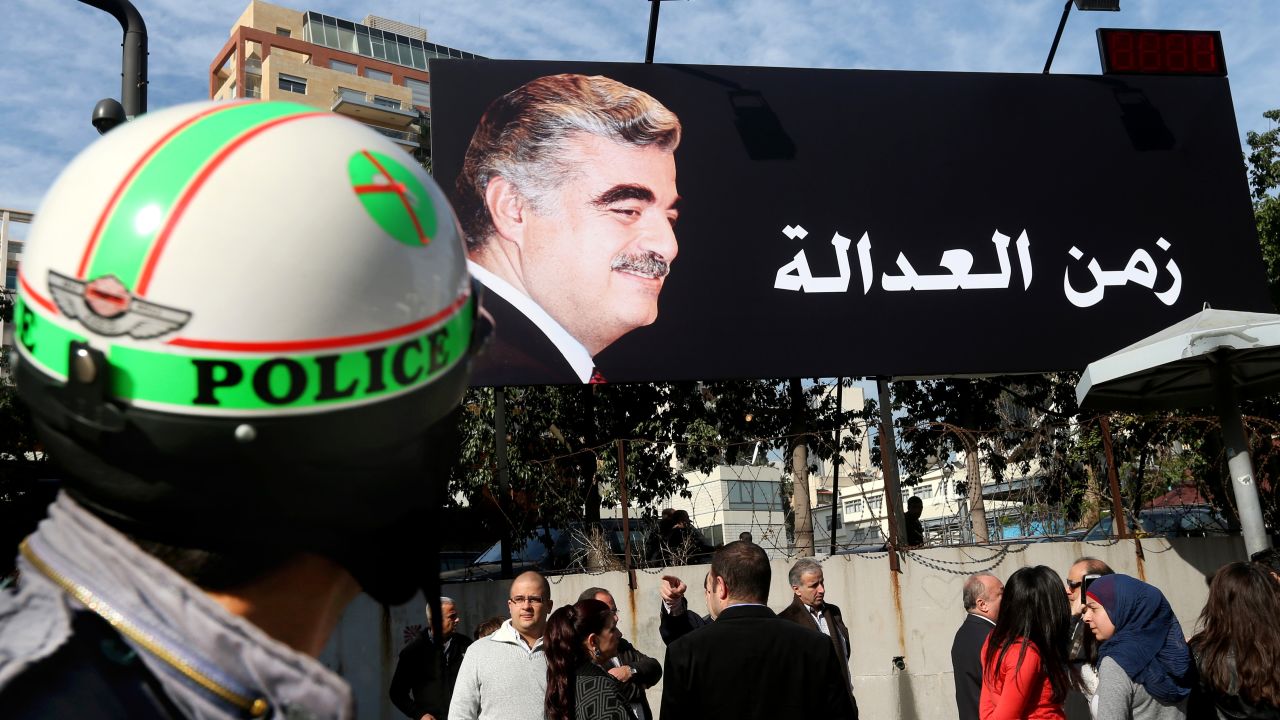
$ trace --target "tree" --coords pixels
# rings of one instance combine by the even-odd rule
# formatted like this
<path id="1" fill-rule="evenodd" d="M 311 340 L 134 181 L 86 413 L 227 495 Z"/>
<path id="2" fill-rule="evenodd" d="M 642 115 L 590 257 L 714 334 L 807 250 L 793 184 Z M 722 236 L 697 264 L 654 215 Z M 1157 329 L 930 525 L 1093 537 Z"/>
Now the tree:
<path id="1" fill-rule="evenodd" d="M 899 457 L 905 472 L 904 487 L 915 485 L 923 475 L 953 453 L 964 453 L 966 464 L 964 490 L 968 496 L 971 527 L 975 541 L 986 542 L 990 537 L 981 480 L 983 466 L 999 481 L 1012 464 L 1025 475 L 1038 465 L 1042 477 L 1049 477 L 1040 493 L 1045 503 L 1060 504 L 1076 494 L 1069 489 L 1074 478 L 1068 457 L 1072 439 L 1072 421 L 1076 413 L 1073 374 L 1005 376 L 988 378 L 950 378 L 894 384 L 894 409 L 906 411 L 896 422 L 903 445 Z"/>
<path id="2" fill-rule="evenodd" d="M 1264 118 L 1272 122 L 1272 128 L 1264 132 L 1248 131 L 1246 138 L 1251 151 L 1247 156 L 1251 189 L 1254 200 L 1254 215 L 1273 304 L 1280 313 L 1280 198 L 1274 193 L 1280 185 L 1280 127 L 1275 124 L 1280 121 L 1280 109 L 1274 109 L 1263 113 Z"/>
<path id="3" fill-rule="evenodd" d="M 787 452 L 789 459 L 799 446 L 802 459 L 786 466 L 791 479 L 806 473 L 817 459 L 828 459 L 837 451 L 830 439 L 838 422 L 851 426 L 852 418 L 838 412 L 832 396 L 817 382 L 766 379 L 650 384 L 507 388 L 507 424 L 510 491 L 499 494 L 493 427 L 495 390 L 487 388 L 469 390 L 462 415 L 463 454 L 450 482 L 450 494 L 484 509 L 491 533 L 510 533 L 519 541 L 538 534 L 539 528 L 598 522 L 600 506 L 619 503 L 616 440 L 624 441 L 628 499 L 651 514 L 672 495 L 687 494 L 684 471 L 710 471 L 715 465 L 747 463 L 756 450 Z M 846 451 L 854 448 L 857 439 L 845 437 Z M 808 552 L 812 552 L 812 531 L 810 527 Z"/>

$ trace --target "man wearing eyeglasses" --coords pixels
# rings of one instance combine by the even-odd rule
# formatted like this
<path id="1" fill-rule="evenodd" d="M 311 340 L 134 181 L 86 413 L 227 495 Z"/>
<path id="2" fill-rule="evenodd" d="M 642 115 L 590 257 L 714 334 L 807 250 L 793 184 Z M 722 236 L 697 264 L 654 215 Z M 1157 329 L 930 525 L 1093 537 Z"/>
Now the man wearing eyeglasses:
<path id="1" fill-rule="evenodd" d="M 1088 557 L 1080 557 L 1071 565 L 1066 577 L 1066 591 L 1072 614 L 1072 638 L 1069 650 L 1069 656 L 1072 661 L 1081 661 L 1086 660 L 1088 638 L 1089 631 L 1081 619 L 1084 608 L 1084 601 L 1082 589 L 1085 577 L 1089 575 L 1107 575 L 1115 573 L 1108 564 L 1098 558 Z"/>
<path id="2" fill-rule="evenodd" d="M 549 582 L 539 573 L 529 570 L 513 580 L 508 597 L 510 618 L 494 633 L 475 642 L 468 650 L 459 669 L 448 716 L 449 720 L 543 720 L 547 668 L 543 645 L 543 637 L 552 607 Z"/>
<path id="3" fill-rule="evenodd" d="M 606 669 L 622 686 L 622 692 L 637 720 L 651 720 L 653 715 L 646 696 L 646 690 L 656 684 L 662 677 L 661 665 L 657 660 L 642 653 L 627 640 L 620 637 L 617 654 L 611 659 Z M 618 613 L 617 606 L 612 594 L 606 589 L 592 586 L 581 593 L 578 600 L 595 599 L 606 604 L 612 610 L 616 623 Z"/>

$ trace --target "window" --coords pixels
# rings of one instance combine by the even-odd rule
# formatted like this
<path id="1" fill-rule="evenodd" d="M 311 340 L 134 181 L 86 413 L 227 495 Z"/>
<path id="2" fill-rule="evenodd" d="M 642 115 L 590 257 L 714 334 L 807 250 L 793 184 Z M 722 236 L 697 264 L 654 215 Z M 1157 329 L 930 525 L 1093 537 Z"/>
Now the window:
<path id="1" fill-rule="evenodd" d="M 306 79 L 281 73 L 279 77 L 279 89 L 284 91 L 302 94 L 306 94 L 307 88 L 307 83 Z"/>
<path id="2" fill-rule="evenodd" d="M 884 498 L 880 494 L 867 499 L 868 510 L 875 512 L 880 511 L 883 507 Z"/>
<path id="3" fill-rule="evenodd" d="M 781 509 L 781 504 L 778 483 L 732 480 L 728 482 L 728 510 L 753 510 L 764 511 Z"/>
<path id="4" fill-rule="evenodd" d="M 330 68 L 337 71 L 355 75 L 357 74 L 357 65 L 337 60 L 331 60 L 329 64 Z"/>
<path id="5" fill-rule="evenodd" d="M 382 107 L 392 109 L 401 109 L 401 104 L 399 100 L 382 96 L 373 95 L 373 104 Z"/>
<path id="6" fill-rule="evenodd" d="M 387 72 L 370 68 L 365 68 L 365 77 L 383 82 L 392 83 L 392 74 Z"/>
<path id="7" fill-rule="evenodd" d="M 863 503 L 862 500 L 854 500 L 844 503 L 844 514 L 847 516 L 856 514 L 861 512 Z"/>
<path id="8" fill-rule="evenodd" d="M 345 100 L 362 103 L 366 102 L 366 94 L 361 91 L 349 88 L 339 87 L 337 90 L 341 98 Z"/>
<path id="9" fill-rule="evenodd" d="M 415 79 L 406 77 L 403 82 L 412 92 L 412 104 L 419 107 L 430 108 L 430 83 Z"/>
<path id="10" fill-rule="evenodd" d="M 6 269 L 5 280 L 5 287 L 11 289 L 16 288 L 18 284 L 17 277 L 17 270 L 14 268 Z"/>
<path id="11" fill-rule="evenodd" d="M 278 36 L 287 37 L 291 37 L 291 31 L 289 28 L 281 27 L 277 26 L 275 32 Z"/>

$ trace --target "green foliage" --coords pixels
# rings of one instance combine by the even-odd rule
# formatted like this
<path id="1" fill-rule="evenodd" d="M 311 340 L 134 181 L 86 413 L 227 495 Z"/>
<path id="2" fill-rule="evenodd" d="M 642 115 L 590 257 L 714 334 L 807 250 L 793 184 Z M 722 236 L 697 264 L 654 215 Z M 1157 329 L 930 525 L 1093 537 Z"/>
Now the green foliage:
<path id="1" fill-rule="evenodd" d="M 829 386 L 809 382 L 803 389 L 803 432 L 795 431 L 787 385 L 783 379 L 709 382 L 507 388 L 507 448 L 510 486 L 506 495 L 500 494 L 494 432 L 494 390 L 485 388 L 469 390 L 462 415 L 463 453 L 451 480 L 450 495 L 482 509 L 491 533 L 509 532 L 522 539 L 538 528 L 598 518 L 598 507 L 619 504 L 617 440 L 624 441 L 628 500 L 654 514 L 672 495 L 687 494 L 684 471 L 708 471 L 718 465 L 764 462 L 770 451 L 786 450 L 794 440 L 808 443 L 813 461 L 833 456 L 836 423 L 854 426 L 852 414 L 839 412 Z M 857 440 L 845 437 L 845 450 L 855 449 Z"/>
<path id="2" fill-rule="evenodd" d="M 1254 200 L 1254 214 L 1273 305 L 1280 311 L 1280 199 L 1273 193 L 1280 185 L 1280 127 L 1275 124 L 1280 121 L 1280 109 L 1274 109 L 1263 113 L 1264 117 L 1272 123 L 1272 128 L 1264 132 L 1248 131 L 1246 139 L 1251 151 L 1248 156 L 1250 185 Z"/>

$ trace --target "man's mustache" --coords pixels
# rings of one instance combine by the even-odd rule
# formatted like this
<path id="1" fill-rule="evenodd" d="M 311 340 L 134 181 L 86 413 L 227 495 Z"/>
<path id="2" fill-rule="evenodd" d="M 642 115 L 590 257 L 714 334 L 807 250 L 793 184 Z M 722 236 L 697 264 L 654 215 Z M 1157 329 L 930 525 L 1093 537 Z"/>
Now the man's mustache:
<path id="1" fill-rule="evenodd" d="M 659 279 L 663 278 L 670 272 L 670 266 L 657 252 L 650 251 L 643 253 L 635 254 L 627 253 L 619 255 L 612 260 L 611 269 L 626 271 Z"/>

